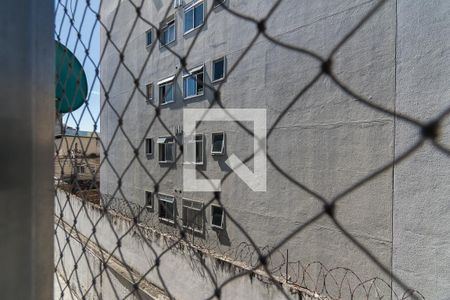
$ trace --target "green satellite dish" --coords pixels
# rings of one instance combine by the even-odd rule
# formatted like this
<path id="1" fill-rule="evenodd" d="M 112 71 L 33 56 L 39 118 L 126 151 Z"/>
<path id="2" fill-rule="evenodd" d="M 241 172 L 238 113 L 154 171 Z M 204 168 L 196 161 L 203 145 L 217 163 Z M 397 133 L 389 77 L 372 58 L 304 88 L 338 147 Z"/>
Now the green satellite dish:
<path id="1" fill-rule="evenodd" d="M 80 63 L 73 53 L 60 43 L 56 41 L 56 86 L 55 90 L 56 102 L 56 111 L 59 113 L 65 113 L 74 111 L 83 105 L 87 96 L 87 82 L 86 75 L 81 64 Z"/>

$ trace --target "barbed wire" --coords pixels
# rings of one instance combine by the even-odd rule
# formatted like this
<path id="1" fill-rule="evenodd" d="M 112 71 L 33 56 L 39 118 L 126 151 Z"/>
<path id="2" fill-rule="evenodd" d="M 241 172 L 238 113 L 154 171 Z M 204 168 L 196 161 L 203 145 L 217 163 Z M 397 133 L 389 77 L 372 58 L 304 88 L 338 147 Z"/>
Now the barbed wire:
<path id="1" fill-rule="evenodd" d="M 96 133 L 101 114 L 112 113 L 117 119 L 117 124 L 107 128 L 112 131 L 107 139 L 98 138 L 102 154 L 95 168 L 87 168 L 85 181 L 76 173 L 64 171 L 80 164 L 93 165 L 85 153 L 94 137 L 90 137 L 87 145 L 79 141 L 81 155 L 61 155 L 63 145 L 71 151 L 76 147 L 76 139 L 55 144 L 55 168 L 60 170 L 55 179 L 55 196 L 56 200 L 55 229 L 56 252 L 55 271 L 64 278 L 64 282 L 58 281 L 61 299 L 70 291 L 75 291 L 81 299 L 87 299 L 90 294 L 96 299 L 101 299 L 101 293 L 98 289 L 98 281 L 106 276 L 115 299 L 142 298 L 138 292 L 150 273 L 156 272 L 163 291 L 169 299 L 175 299 L 161 273 L 160 269 L 163 257 L 183 245 L 202 252 L 193 251 L 194 267 L 201 271 L 214 288 L 206 299 L 221 298 L 223 288 L 241 277 L 257 273 L 266 276 L 271 284 L 287 299 L 291 298 L 282 284 L 287 284 L 308 290 L 321 299 L 379 299 L 392 296 L 396 299 L 424 299 L 423 295 L 409 286 L 375 257 L 372 251 L 358 241 L 344 226 L 336 216 L 336 204 L 348 195 L 412 155 L 427 141 L 443 154 L 450 155 L 450 151 L 439 140 L 439 126 L 450 112 L 450 106 L 435 118 L 425 122 L 382 106 L 353 90 L 334 71 L 334 60 L 339 51 L 381 8 L 386 1 L 375 1 L 364 17 L 345 34 L 326 56 L 306 48 L 284 42 L 269 33 L 265 26 L 284 0 L 276 0 L 262 18 L 257 18 L 233 9 L 231 5 L 215 0 L 204 15 L 204 27 L 218 3 L 232 17 L 255 25 L 255 32 L 250 41 L 224 75 L 224 80 L 214 86 L 200 78 L 197 82 L 214 94 L 207 108 L 226 108 L 221 95 L 222 86 L 259 40 L 264 39 L 280 48 L 298 53 L 316 61 L 321 69 L 287 102 L 268 130 L 267 138 L 273 135 L 274 130 L 294 105 L 322 78 L 327 78 L 339 89 L 360 104 L 380 113 L 408 123 L 418 130 L 418 140 L 402 153 L 332 197 L 327 197 L 292 176 L 267 152 L 267 159 L 274 170 L 301 190 L 321 203 L 323 209 L 289 232 L 283 232 L 282 237 L 276 245 L 261 247 L 243 227 L 227 206 L 222 201 L 220 192 L 214 192 L 199 211 L 202 215 L 210 204 L 218 202 L 228 221 L 240 231 L 246 240 L 232 243 L 238 247 L 223 247 L 216 241 L 198 238 L 183 226 L 182 219 L 175 217 L 173 227 L 168 227 L 161 223 L 157 215 L 146 207 L 129 201 L 123 189 L 123 179 L 134 163 L 138 164 L 153 185 L 155 195 L 173 167 L 169 167 L 158 179 L 149 169 L 139 155 L 148 134 L 157 122 L 171 136 L 176 136 L 161 116 L 161 103 L 147 102 L 155 112 L 139 141 L 133 141 L 125 126 L 125 117 L 136 94 L 146 98 L 146 93 L 141 84 L 142 77 L 156 46 L 157 40 L 148 47 L 148 54 L 136 73 L 127 61 L 126 54 L 138 22 L 142 22 L 154 29 L 159 42 L 162 32 L 162 23 L 169 15 L 173 4 L 167 1 L 163 16 L 160 20 L 148 20 L 141 11 L 146 1 L 118 1 L 107 22 L 101 14 L 103 0 L 95 7 L 90 0 L 69 1 L 57 0 L 55 7 L 55 15 L 60 15 L 59 24 L 55 24 L 55 39 L 66 46 L 72 38 L 76 40 L 71 52 L 84 52 L 81 66 L 92 65 L 95 73 L 85 102 L 78 117 L 72 112 L 67 113 L 61 125 L 63 133 L 70 121 L 76 125 L 76 135 L 80 132 L 81 119 L 89 117 Z M 327 218 L 387 276 L 392 283 L 378 277 L 363 280 L 353 271 L 344 267 L 329 268 L 319 262 L 304 263 L 300 260 L 289 258 L 282 250 L 289 240 L 323 217 Z M 138 274 L 128 264 L 127 254 L 123 250 L 123 245 L 133 231 L 151 251 L 153 257 L 143 274 Z M 203 258 L 203 254 L 214 255 L 226 261 L 235 261 L 241 263 L 242 271 L 220 282 Z M 100 246 L 105 243 L 104 237 L 98 237 L 97 226 L 109 224 L 108 230 L 115 242 L 107 251 L 97 251 L 101 264 L 98 270 L 87 260 L 87 248 L 93 243 Z M 184 72 L 188 72 L 189 57 L 202 31 L 200 27 L 195 33 L 184 53 L 178 53 L 168 45 L 160 45 L 178 60 L 180 67 L 174 76 L 175 80 Z M 132 281 L 132 289 L 125 295 L 120 295 L 108 270 L 115 260 L 124 264 L 125 276 Z M 112 87 L 119 82 L 120 69 L 132 78 L 133 85 L 129 94 L 119 108 L 111 99 Z M 136 13 L 130 22 L 128 34 L 124 32 L 120 42 L 114 40 L 113 34 L 123 2 L 133 7 Z M 123 166 L 118 168 L 110 156 L 113 151 L 113 143 L 120 133 L 130 150 L 131 159 L 123 158 Z M 118 182 L 109 195 L 101 195 L 98 180 L 99 170 L 107 167 Z M 171 236 L 163 252 L 158 252 L 147 237 L 149 228 Z M 99 69 L 106 63 L 107 47 L 118 55 L 118 64 L 110 67 L 108 80 L 101 78 Z M 95 83 L 99 83 L 102 93 L 102 101 L 98 115 L 94 114 L 89 105 Z M 92 57 L 91 49 L 95 33 L 99 28 L 103 33 L 104 38 L 98 62 Z M 114 223 L 116 214 L 126 218 L 131 226 L 119 234 Z M 86 287 L 82 282 L 84 274 L 79 274 L 78 268 L 81 261 L 86 261 L 91 281 Z M 87 39 L 82 36 L 84 21 L 88 15 L 96 17 Z M 184 151 L 182 142 L 175 138 L 178 149 L 173 165 L 179 163 L 183 156 Z M 231 116 L 242 130 L 254 139 L 253 131 Z M 75 265 L 69 266 L 64 264 L 64 257 L 69 252 Z M 80 253 L 69 241 L 75 237 L 82 248 Z M 99 218 L 92 218 L 89 210 L 94 208 L 100 212 Z M 90 224 L 78 224 L 80 216 L 85 216 Z M 257 153 L 253 153 L 241 162 L 244 164 L 252 160 Z M 231 169 L 221 179 L 222 185 L 232 174 Z M 88 225 L 92 228 L 89 234 L 79 232 L 81 225 L 85 231 Z M 70 193 L 77 193 L 79 205 L 75 204 Z M 399 286 L 402 292 L 394 292 L 394 284 Z M 67 223 L 66 216 L 71 215 L 72 224 Z M 87 196 L 89 190 L 96 191 L 94 196 Z M 199 171 L 204 178 L 210 180 L 205 172 Z M 58 229 L 64 229 L 64 235 L 59 234 Z M 76 20 L 76 15 L 81 15 L 81 20 Z M 72 177 L 68 183 L 66 175 Z"/>

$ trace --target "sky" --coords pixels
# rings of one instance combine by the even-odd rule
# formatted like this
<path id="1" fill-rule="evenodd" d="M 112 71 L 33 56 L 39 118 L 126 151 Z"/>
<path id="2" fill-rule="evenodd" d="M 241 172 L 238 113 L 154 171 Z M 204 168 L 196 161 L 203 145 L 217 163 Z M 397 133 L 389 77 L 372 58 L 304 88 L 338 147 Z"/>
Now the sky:
<path id="1" fill-rule="evenodd" d="M 88 85 L 88 105 L 84 105 L 71 114 L 64 114 L 63 121 L 67 125 L 75 128 L 78 121 L 80 130 L 92 131 L 95 119 L 97 122 L 97 133 L 100 129 L 100 121 L 98 120 L 100 108 L 100 87 L 99 80 L 95 75 L 95 69 L 98 64 L 100 55 L 100 25 L 96 20 L 95 14 L 98 10 L 99 4 L 99 0 L 90 0 L 91 10 L 86 6 L 86 0 L 55 0 L 55 40 L 59 40 L 64 45 L 77 57 L 84 69 L 86 74 Z M 73 26 L 71 26 L 69 16 L 74 20 Z M 78 39 L 76 30 L 80 31 L 81 37 Z M 85 47 L 89 49 L 88 57 L 85 52 Z M 67 14 L 64 13 L 64 7 L 67 7 Z M 87 106 L 91 112 L 90 115 Z"/>

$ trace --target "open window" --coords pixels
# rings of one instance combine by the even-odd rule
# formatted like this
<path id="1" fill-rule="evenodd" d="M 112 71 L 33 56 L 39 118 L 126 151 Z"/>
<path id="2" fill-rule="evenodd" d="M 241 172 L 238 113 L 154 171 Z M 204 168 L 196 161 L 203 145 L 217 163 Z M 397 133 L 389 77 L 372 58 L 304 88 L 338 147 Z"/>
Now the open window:
<path id="1" fill-rule="evenodd" d="M 185 34 L 192 31 L 201 26 L 204 22 L 204 1 L 202 0 L 195 0 L 184 8 L 184 32 Z"/>
<path id="2" fill-rule="evenodd" d="M 176 214 L 175 198 L 172 196 L 160 194 L 158 196 L 158 218 L 162 220 L 170 223 L 174 223 Z"/>
<path id="3" fill-rule="evenodd" d="M 212 133 L 211 152 L 212 155 L 223 155 L 225 151 L 225 133 L 223 132 L 219 132 L 215 133 Z"/>
<path id="4" fill-rule="evenodd" d="M 225 228 L 224 227 L 224 212 L 222 207 L 218 205 L 212 204 L 211 205 L 211 227 L 221 229 Z"/>
<path id="5" fill-rule="evenodd" d="M 146 156 L 152 156 L 153 154 L 153 139 L 151 138 L 146 138 L 145 141 L 145 152 Z"/>
<path id="6" fill-rule="evenodd" d="M 175 141 L 174 137 L 159 137 L 157 141 L 159 153 L 159 162 L 162 163 L 170 163 L 174 162 L 175 156 Z"/>
<path id="7" fill-rule="evenodd" d="M 170 103 L 174 101 L 174 82 L 175 76 L 172 76 L 167 78 L 163 79 L 158 82 L 159 90 L 159 98 L 160 104 L 165 104 Z"/>
<path id="8" fill-rule="evenodd" d="M 203 95 L 204 91 L 203 83 L 204 77 L 204 66 L 202 65 L 192 69 L 187 73 L 183 76 L 183 82 L 184 98 L 188 98 Z"/>
<path id="9" fill-rule="evenodd" d="M 199 233 L 203 233 L 203 203 L 201 202 L 185 199 L 183 199 L 182 208 L 182 215 L 183 227 L 187 228 Z"/>
<path id="10" fill-rule="evenodd" d="M 153 196 L 152 192 L 148 191 L 145 191 L 145 207 L 148 209 L 153 210 L 154 207 L 153 202 Z"/>
<path id="11" fill-rule="evenodd" d="M 161 24 L 161 29 L 160 42 L 161 46 L 165 46 L 175 41 L 176 37 L 175 20 L 175 16 L 173 15 L 169 17 Z"/>

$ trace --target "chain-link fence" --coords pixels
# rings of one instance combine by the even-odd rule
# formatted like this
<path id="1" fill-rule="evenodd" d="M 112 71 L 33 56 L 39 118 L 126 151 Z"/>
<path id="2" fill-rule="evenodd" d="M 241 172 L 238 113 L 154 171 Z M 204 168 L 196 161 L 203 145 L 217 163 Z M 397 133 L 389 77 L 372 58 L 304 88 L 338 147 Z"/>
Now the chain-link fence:
<path id="1" fill-rule="evenodd" d="M 352 6 L 346 2 L 326 4 L 342 14 L 338 23 L 323 25 L 332 37 L 323 38 L 302 32 L 297 40 L 289 36 L 296 30 L 323 21 L 322 6 L 299 1 L 175 1 L 106 1 L 58 0 L 55 4 L 55 39 L 74 53 L 87 74 L 87 96 L 82 88 L 82 72 L 73 68 L 73 58 L 65 51 L 70 73 L 78 71 L 75 92 L 59 100 L 74 106 L 77 98 L 69 96 L 80 93 L 85 100 L 78 110 L 58 115 L 55 144 L 55 297 L 77 299 L 258 298 L 256 288 L 268 297 L 327 299 L 424 299 L 419 287 L 409 286 L 391 268 L 392 253 L 384 255 L 393 246 L 372 246 L 346 226 L 346 209 L 371 215 L 368 234 L 377 232 L 379 207 L 390 206 L 382 194 L 370 196 L 371 204 L 351 195 L 365 186 L 385 185 L 384 176 L 392 173 L 393 167 L 412 156 L 428 141 L 439 151 L 448 156 L 449 151 L 440 141 L 439 128 L 450 108 L 431 120 L 421 121 L 397 111 L 392 103 L 375 100 L 352 88 L 353 76 L 362 76 L 352 62 L 338 59 L 343 51 L 350 51 L 348 44 L 361 31 L 369 32 L 390 21 L 389 13 L 394 6 L 390 1 L 369 1 Z M 173 121 L 176 111 L 182 111 L 191 96 L 197 108 L 250 108 L 261 99 L 269 110 L 267 135 L 268 189 L 274 189 L 276 207 L 283 206 L 282 194 L 314 207 L 301 212 L 292 207 L 285 207 L 283 219 L 290 225 L 256 237 L 257 228 L 248 228 L 230 195 L 243 201 L 249 192 L 235 186 L 234 171 L 220 163 L 224 147 L 233 152 L 233 132 L 241 139 L 254 139 L 254 131 L 248 123 L 236 120 L 234 128 L 206 132 L 211 138 L 211 157 L 207 157 L 204 137 L 194 142 L 202 156 L 195 157 L 197 176 L 207 179 L 219 174 L 223 191 L 185 195 L 178 184 L 183 165 L 183 153 L 189 144 L 180 137 L 183 129 Z M 316 104 L 302 100 L 318 89 L 334 90 L 328 94 L 332 113 L 336 107 L 331 103 L 337 94 L 348 99 L 339 103 L 351 111 L 355 107 L 380 122 L 387 119 L 390 126 L 400 121 L 418 129 L 414 142 L 400 153 L 392 153 L 392 142 L 386 142 L 387 152 L 369 143 L 375 149 L 364 158 L 374 161 L 368 173 L 354 168 L 350 170 L 352 185 L 339 186 L 346 180 L 336 178 L 324 184 L 331 187 L 323 192 L 310 186 L 311 181 L 329 180 L 327 176 L 308 178 L 309 170 L 297 178 L 288 167 L 292 163 L 297 168 L 296 158 L 277 153 L 277 136 L 284 119 L 314 118 L 301 111 L 299 105 L 312 107 Z M 276 55 L 289 56 L 290 64 L 283 74 L 266 72 L 264 79 L 267 88 L 252 96 L 247 90 L 260 75 L 255 65 L 277 63 Z M 343 237 L 338 241 L 329 239 L 326 234 L 309 237 L 290 244 L 298 236 L 319 222 L 325 222 Z M 198 53 L 220 43 L 230 46 L 226 56 L 210 55 L 211 73 L 206 72 L 206 63 L 194 67 Z M 261 201 L 250 221 L 263 228 L 273 215 L 259 206 L 272 205 Z M 393 64 L 380 56 L 375 44 L 372 49 L 363 48 L 372 60 L 364 71 L 379 70 L 377 64 Z M 355 137 L 340 136 L 356 160 L 360 159 Z M 224 90 L 229 85 L 231 90 L 240 90 L 242 106 L 229 105 L 233 93 Z M 279 52 L 272 55 L 267 51 L 260 59 L 248 59 L 251 53 L 269 47 Z M 312 253 L 323 251 L 328 262 L 310 260 Z M 305 137 L 294 135 L 285 147 L 295 147 Z M 317 39 L 327 55 L 308 49 Z M 282 78 L 296 73 L 296 83 L 283 84 Z M 340 149 L 314 149 L 331 155 L 320 158 L 326 160 Z M 294 19 L 304 9 L 305 25 L 295 27 L 300 21 Z M 277 183 L 275 188 L 269 182 L 280 176 L 289 186 Z M 251 153 L 242 163 L 252 165 L 255 153 Z M 212 161 L 221 166 L 220 172 L 210 173 L 208 168 L 215 168 Z M 307 127 L 287 126 L 290 131 L 300 132 Z M 248 279 L 264 283 L 261 287 L 242 281 Z M 57 81 L 66 84 L 69 77 L 57 76 Z M 240 68 L 244 68 L 253 75 L 245 78 Z M 323 148 L 328 144 L 319 142 L 309 146 Z M 381 131 L 392 133 L 392 127 L 381 126 Z M 309 70 L 308 74 L 300 73 L 299 65 Z M 216 34 L 203 39 L 209 29 Z M 303 161 L 304 170 L 314 167 Z M 236 233 L 229 239 L 226 229 Z M 343 65 L 354 71 L 342 72 Z M 342 239 L 354 249 L 343 246 Z M 394 187 L 387 185 L 388 195 Z M 276 98 L 273 103 L 263 98 Z M 317 244 L 315 238 L 326 241 Z M 178 90 L 176 82 L 183 82 Z M 339 116 L 329 117 L 334 122 Z"/>

